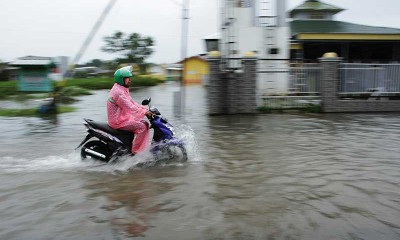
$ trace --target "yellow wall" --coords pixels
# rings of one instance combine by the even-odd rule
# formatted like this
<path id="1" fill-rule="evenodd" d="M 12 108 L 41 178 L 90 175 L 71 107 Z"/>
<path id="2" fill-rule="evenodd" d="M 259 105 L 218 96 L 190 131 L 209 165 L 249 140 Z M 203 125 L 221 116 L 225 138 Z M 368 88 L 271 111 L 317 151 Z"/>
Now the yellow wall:
<path id="1" fill-rule="evenodd" d="M 185 71 L 184 79 L 185 83 L 202 83 L 203 81 L 204 76 L 209 74 L 208 65 L 209 64 L 205 61 L 197 58 L 190 58 L 186 60 L 184 65 Z"/>
<path id="2" fill-rule="evenodd" d="M 302 40 L 400 40 L 400 34 L 385 34 L 387 35 L 379 34 L 363 34 L 341 33 L 331 33 L 333 34 L 327 33 L 302 33 L 297 35 L 297 39 Z"/>

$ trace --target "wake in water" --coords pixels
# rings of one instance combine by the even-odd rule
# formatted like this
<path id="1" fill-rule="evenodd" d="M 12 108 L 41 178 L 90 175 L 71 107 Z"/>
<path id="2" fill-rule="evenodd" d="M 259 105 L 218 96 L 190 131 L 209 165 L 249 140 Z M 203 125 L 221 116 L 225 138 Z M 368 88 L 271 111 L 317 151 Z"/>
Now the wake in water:
<path id="1" fill-rule="evenodd" d="M 132 157 L 121 157 L 116 163 L 107 163 L 91 160 L 82 161 L 80 157 L 80 153 L 78 150 L 68 154 L 56 156 L 45 156 L 33 159 L 4 156 L 5 157 L 0 157 L 0 172 L 8 173 L 19 172 L 40 172 L 55 171 L 59 170 L 64 171 L 94 171 L 117 172 L 124 172 L 141 167 L 151 167 L 155 165 L 154 156 L 148 151 L 136 155 Z M 188 156 L 188 163 L 199 162 L 201 159 L 197 150 L 197 145 L 194 132 L 189 126 L 182 125 L 175 128 L 176 134 L 185 144 Z M 175 165 L 179 166 L 185 164 L 177 164 L 172 163 L 167 166 Z"/>

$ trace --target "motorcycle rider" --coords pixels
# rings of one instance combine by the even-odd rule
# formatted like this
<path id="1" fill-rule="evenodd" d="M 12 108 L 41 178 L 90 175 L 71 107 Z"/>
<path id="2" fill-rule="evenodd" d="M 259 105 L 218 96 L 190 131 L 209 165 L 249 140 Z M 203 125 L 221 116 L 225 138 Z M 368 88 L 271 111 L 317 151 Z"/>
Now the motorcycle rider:
<path id="1" fill-rule="evenodd" d="M 144 119 L 145 116 L 150 117 L 153 115 L 148 109 L 148 107 L 139 104 L 132 99 L 129 92 L 129 88 L 132 75 L 131 71 L 132 67 L 129 66 L 118 69 L 114 74 L 114 78 L 115 82 L 110 91 L 107 103 L 107 114 L 109 126 L 115 129 L 134 132 L 135 137 L 132 143 L 132 153 L 135 154 L 146 150 L 149 144 L 149 122 Z"/>

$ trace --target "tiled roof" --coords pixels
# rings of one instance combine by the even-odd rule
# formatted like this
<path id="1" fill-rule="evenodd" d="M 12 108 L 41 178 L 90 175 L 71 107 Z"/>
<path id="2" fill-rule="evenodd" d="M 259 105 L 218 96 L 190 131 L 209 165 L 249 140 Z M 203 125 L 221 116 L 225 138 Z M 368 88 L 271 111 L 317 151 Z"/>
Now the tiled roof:
<path id="1" fill-rule="evenodd" d="M 400 34 L 400 29 L 394 28 L 382 27 L 378 27 L 356 24 L 345 22 L 329 20 L 295 20 L 290 22 L 291 34 L 293 36 L 302 33 L 331 33 L 364 34 Z"/>

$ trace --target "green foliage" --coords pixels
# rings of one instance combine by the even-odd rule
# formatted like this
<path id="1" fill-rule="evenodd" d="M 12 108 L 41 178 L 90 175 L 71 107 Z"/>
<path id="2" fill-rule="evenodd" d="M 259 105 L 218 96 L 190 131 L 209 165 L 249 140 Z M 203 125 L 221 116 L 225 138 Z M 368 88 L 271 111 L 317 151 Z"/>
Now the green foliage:
<path id="1" fill-rule="evenodd" d="M 0 109 L 0 116 L 13 117 L 29 117 L 40 116 L 41 114 L 39 113 L 37 108 L 31 108 L 29 109 Z M 71 112 L 75 111 L 75 108 L 68 106 L 59 106 L 57 110 L 57 113 L 64 113 Z"/>
<path id="2" fill-rule="evenodd" d="M 34 116 L 38 114 L 38 109 L 0 109 L 0 116 L 15 117 L 22 116 L 20 117 L 29 116 Z"/>
<path id="3" fill-rule="evenodd" d="M 269 108 L 271 107 L 261 106 L 263 107 L 258 107 L 257 110 L 258 111 L 262 113 L 271 113 L 273 109 Z"/>
<path id="4" fill-rule="evenodd" d="M 150 37 L 142 36 L 138 33 L 132 33 L 128 35 L 120 31 L 116 31 L 113 35 L 104 37 L 105 45 L 102 49 L 102 51 L 112 53 L 118 53 L 124 56 L 117 61 L 120 63 L 136 63 L 140 65 L 144 64 L 146 59 L 153 53 L 153 49 L 150 47 L 154 46 L 154 40 Z"/>
<path id="5" fill-rule="evenodd" d="M 157 85 L 160 81 L 158 79 L 150 77 L 148 77 L 134 76 L 131 81 L 131 86 L 135 87 L 136 86 L 153 86 Z"/>
<path id="6" fill-rule="evenodd" d="M 112 87 L 114 83 L 114 79 L 112 78 L 76 78 L 72 79 L 68 79 L 66 82 L 66 87 L 70 87 L 74 86 L 76 87 L 83 88 L 91 90 L 108 89 Z"/>
<path id="7" fill-rule="evenodd" d="M 322 107 L 320 105 L 310 104 L 308 105 L 303 109 L 302 110 L 303 112 L 312 113 L 321 113 L 322 111 Z"/>
<path id="8" fill-rule="evenodd" d="M 89 65 L 92 66 L 98 67 L 102 67 L 103 63 L 104 64 L 102 60 L 98 59 L 93 59 L 90 63 L 89 61 Z"/>
<path id="9" fill-rule="evenodd" d="M 92 93 L 87 89 L 77 86 L 66 86 L 60 91 L 60 95 L 64 96 L 68 96 L 70 97 L 74 96 L 87 95 L 91 95 Z"/>
<path id="10" fill-rule="evenodd" d="M 1 81 L 0 84 L 0 99 L 4 98 L 8 96 L 15 95 L 17 92 L 17 82 L 15 81 Z"/>
<path id="11" fill-rule="evenodd" d="M 14 100 L 18 102 L 23 102 L 27 100 L 28 99 L 42 99 L 47 98 L 51 95 L 48 93 L 26 93 L 22 94 L 14 95 L 8 98 Z"/>

